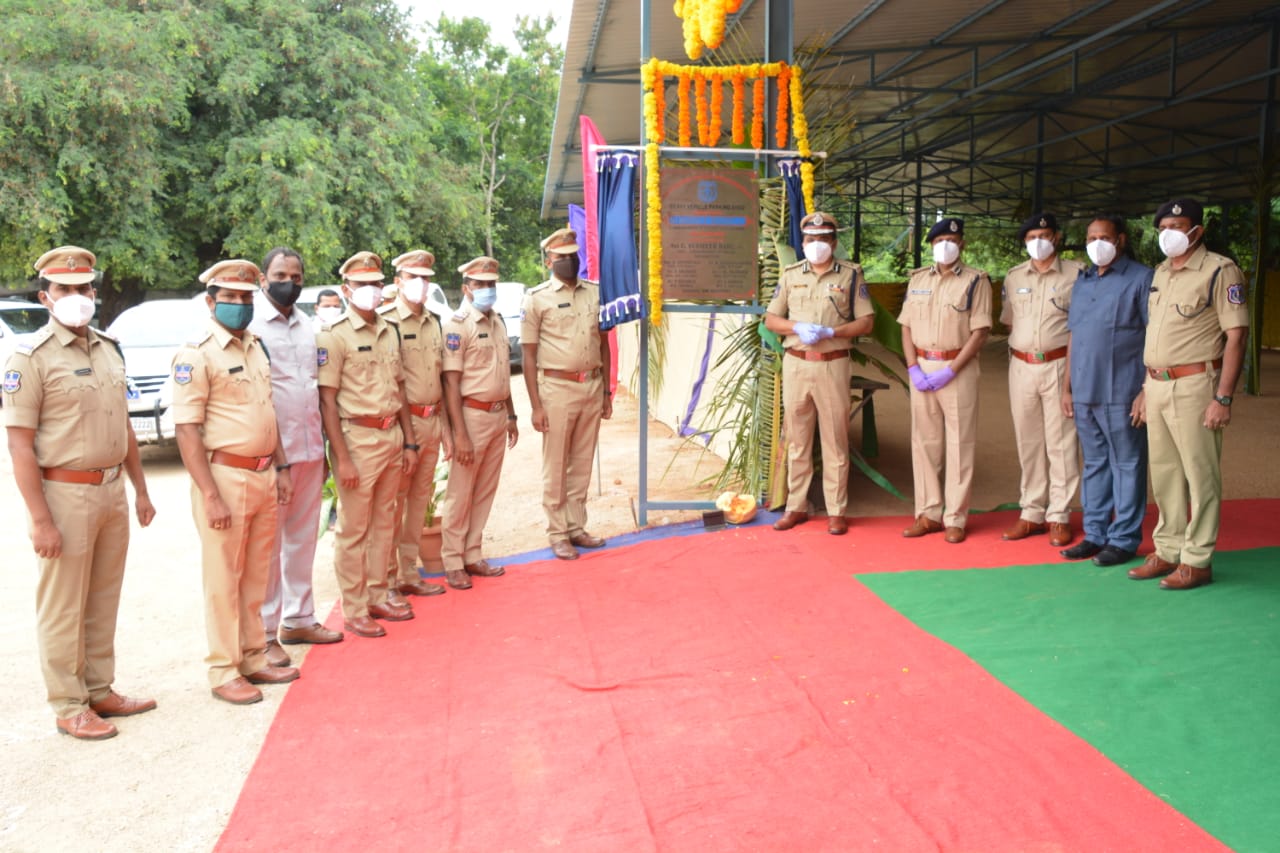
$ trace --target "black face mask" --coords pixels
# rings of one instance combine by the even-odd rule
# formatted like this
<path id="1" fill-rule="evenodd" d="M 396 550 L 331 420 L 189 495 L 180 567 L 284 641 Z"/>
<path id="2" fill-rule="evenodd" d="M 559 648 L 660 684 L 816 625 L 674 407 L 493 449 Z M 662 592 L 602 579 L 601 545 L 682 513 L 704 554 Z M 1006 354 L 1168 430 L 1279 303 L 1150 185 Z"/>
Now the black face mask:
<path id="1" fill-rule="evenodd" d="M 580 266 L 579 257 L 575 254 L 561 256 L 552 262 L 552 270 L 555 275 L 562 280 L 568 282 L 572 282 L 577 278 Z"/>
<path id="2" fill-rule="evenodd" d="M 267 293 L 271 300 L 282 307 L 291 307 L 298 299 L 302 289 L 302 285 L 294 283 L 291 279 L 281 281 L 268 281 L 267 286 Z"/>

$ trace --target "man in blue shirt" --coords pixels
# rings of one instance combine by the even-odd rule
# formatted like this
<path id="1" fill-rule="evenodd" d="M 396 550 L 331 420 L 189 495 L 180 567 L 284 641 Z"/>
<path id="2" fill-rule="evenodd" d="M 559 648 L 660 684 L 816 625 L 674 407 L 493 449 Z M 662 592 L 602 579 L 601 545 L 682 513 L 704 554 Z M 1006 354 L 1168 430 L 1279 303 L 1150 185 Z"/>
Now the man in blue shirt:
<path id="1" fill-rule="evenodd" d="M 1085 248 L 1094 266 L 1082 271 L 1075 284 L 1069 315 L 1069 387 L 1063 398 L 1064 413 L 1075 419 L 1083 457 L 1082 500 L 1085 539 L 1060 553 L 1068 559 L 1092 559 L 1099 566 L 1117 565 L 1132 560 L 1141 540 L 1147 488 L 1147 440 L 1139 409 L 1145 373 L 1143 351 L 1153 270 L 1129 258 L 1126 222 L 1119 216 L 1099 215 L 1088 225 Z"/>

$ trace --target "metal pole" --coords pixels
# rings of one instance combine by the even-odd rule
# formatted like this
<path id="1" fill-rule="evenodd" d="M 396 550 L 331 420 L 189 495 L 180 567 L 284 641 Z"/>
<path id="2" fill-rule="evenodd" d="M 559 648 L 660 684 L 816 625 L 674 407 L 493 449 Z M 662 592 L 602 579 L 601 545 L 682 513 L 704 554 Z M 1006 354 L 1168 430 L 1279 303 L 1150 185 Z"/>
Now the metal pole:
<path id="1" fill-rule="evenodd" d="M 1030 214 L 1034 215 L 1043 211 L 1044 207 L 1044 143 L 1045 117 L 1044 113 L 1039 113 L 1037 123 L 1037 143 L 1033 187 L 1033 194 Z"/>
<path id="2" fill-rule="evenodd" d="M 792 0 L 766 0 L 765 15 L 765 64 L 778 61 L 793 62 L 793 36 L 792 27 L 793 7 Z M 777 107 L 776 90 L 767 86 L 767 108 L 765 114 L 765 129 L 766 139 L 774 139 L 776 131 L 775 119 Z M 768 164 L 767 174 L 772 176 L 777 174 L 776 161 Z"/>
<path id="3" fill-rule="evenodd" d="M 640 397 L 638 433 L 639 441 L 638 525 L 643 528 L 647 525 L 648 476 L 647 457 L 649 398 L 648 344 L 649 322 L 646 316 L 641 318 L 639 326 L 639 373 Z M 639 224 L 639 238 L 642 299 L 647 305 L 648 297 L 648 254 L 646 249 L 648 244 L 646 204 L 640 205 Z M 641 28 L 640 61 L 642 65 L 650 59 L 650 32 L 652 19 L 651 0 L 641 0 Z M 647 187 L 644 158 L 640 158 L 640 187 Z M 643 92 L 640 101 L 640 128 L 644 129 Z"/>
<path id="4" fill-rule="evenodd" d="M 1259 138 L 1259 180 L 1255 195 L 1255 273 L 1249 296 L 1249 321 L 1250 327 L 1244 367 L 1244 389 L 1247 394 L 1256 395 L 1260 393 L 1260 352 L 1262 344 L 1266 281 L 1266 271 L 1270 265 L 1269 250 L 1271 223 L 1271 198 L 1275 182 L 1274 159 L 1274 146 L 1277 88 L 1274 74 L 1267 81 L 1267 94 L 1260 117 Z M 1280 61 L 1280 24 L 1272 24 L 1269 52 L 1269 67 L 1275 69 Z"/>
<path id="5" fill-rule="evenodd" d="M 924 217 L 922 206 L 923 202 L 922 193 L 922 159 L 917 158 L 916 163 L 915 219 L 914 224 L 915 233 L 914 258 L 913 268 L 919 268 L 922 264 L 922 246 L 925 234 L 923 227 Z"/>

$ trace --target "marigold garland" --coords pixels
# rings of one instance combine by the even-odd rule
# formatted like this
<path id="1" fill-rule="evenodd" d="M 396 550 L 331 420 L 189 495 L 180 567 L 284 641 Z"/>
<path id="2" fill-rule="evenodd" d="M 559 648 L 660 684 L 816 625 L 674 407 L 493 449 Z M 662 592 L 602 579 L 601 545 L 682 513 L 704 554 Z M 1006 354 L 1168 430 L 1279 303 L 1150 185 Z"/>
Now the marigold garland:
<path id="1" fill-rule="evenodd" d="M 708 141 L 703 144 L 711 147 L 718 145 L 722 129 L 723 91 L 723 77 L 718 74 L 713 74 L 710 78 L 710 84 L 711 90 Z"/>
<path id="2" fill-rule="evenodd" d="M 759 149 L 764 148 L 764 121 L 765 99 L 765 82 L 763 78 L 757 77 L 753 82 L 753 109 L 751 133 L 752 148 Z"/>
<path id="3" fill-rule="evenodd" d="M 690 59 L 695 60 L 701 58 L 704 48 L 718 49 L 723 42 L 727 17 L 739 11 L 743 0 L 675 0 L 673 9 L 676 16 L 681 17 L 685 50 Z"/>
<path id="4" fill-rule="evenodd" d="M 776 147 L 780 149 L 786 148 L 789 132 L 787 119 L 790 69 L 786 65 L 778 75 L 777 92 L 777 114 L 775 124 Z"/>
<path id="5" fill-rule="evenodd" d="M 665 139 L 665 114 L 666 110 L 665 79 L 662 75 L 656 75 L 652 87 L 656 108 L 656 136 L 658 141 Z"/>
<path id="6" fill-rule="evenodd" d="M 679 116 L 678 139 L 680 146 L 687 147 L 691 145 L 689 91 L 691 80 L 689 73 L 680 73 L 678 80 L 678 102 Z"/>
<path id="7" fill-rule="evenodd" d="M 707 96 L 707 77 L 698 74 L 695 86 L 696 113 L 699 144 L 705 147 L 710 147 L 708 119 Z"/>
<path id="8" fill-rule="evenodd" d="M 808 129 L 804 111 L 804 105 L 801 81 L 801 68 L 792 66 L 789 85 L 793 119 L 793 129 L 801 159 L 800 169 L 802 189 L 805 210 L 807 214 L 815 211 L 815 193 L 814 166 L 807 133 Z"/>
<path id="9" fill-rule="evenodd" d="M 733 111 L 731 119 L 732 141 L 734 145 L 743 145 L 745 138 L 743 123 L 745 78 L 742 73 L 737 72 L 732 75 L 733 93 Z"/>

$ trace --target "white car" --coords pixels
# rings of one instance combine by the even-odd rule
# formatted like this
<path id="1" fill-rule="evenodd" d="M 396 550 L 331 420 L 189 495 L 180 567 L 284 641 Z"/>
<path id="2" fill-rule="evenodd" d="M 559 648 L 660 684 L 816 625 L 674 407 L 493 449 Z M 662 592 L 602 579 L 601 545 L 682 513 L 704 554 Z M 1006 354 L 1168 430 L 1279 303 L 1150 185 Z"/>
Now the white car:
<path id="1" fill-rule="evenodd" d="M 18 300 L 0 300 L 0 370 L 5 365 L 23 336 L 39 330 L 49 321 L 49 312 L 45 307 L 37 303 Z"/>
<path id="2" fill-rule="evenodd" d="M 496 282 L 496 299 L 494 308 L 502 317 L 507 328 L 509 341 L 511 366 L 522 368 L 523 360 L 520 333 L 522 304 L 526 289 L 525 285 L 519 282 Z"/>
<path id="3" fill-rule="evenodd" d="M 208 324 L 209 312 L 203 293 L 192 298 L 164 299 L 144 302 L 122 312 L 106 330 L 119 340 L 125 358 L 129 415 L 139 443 L 159 442 L 174 439 L 175 433 L 171 409 L 172 401 L 171 364 L 178 350 L 185 344 L 199 339 Z"/>

